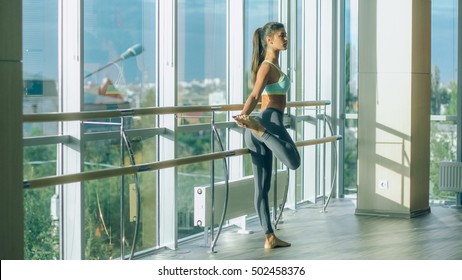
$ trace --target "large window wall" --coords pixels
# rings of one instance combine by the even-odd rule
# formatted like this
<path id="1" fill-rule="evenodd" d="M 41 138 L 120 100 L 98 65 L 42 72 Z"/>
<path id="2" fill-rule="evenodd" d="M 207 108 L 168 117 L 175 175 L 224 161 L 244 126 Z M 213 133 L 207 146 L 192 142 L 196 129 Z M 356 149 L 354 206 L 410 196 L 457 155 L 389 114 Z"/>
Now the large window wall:
<path id="1" fill-rule="evenodd" d="M 25 0 L 23 6 L 24 26 L 23 30 L 24 44 L 24 85 L 23 112 L 30 115 L 54 112 L 69 112 L 131 109 L 156 106 L 156 1 L 72 1 L 66 2 L 55 0 L 41 1 Z M 85 181 L 75 186 L 82 190 L 81 202 L 74 208 L 68 201 L 73 199 L 65 191 L 70 186 L 51 186 L 25 192 L 25 255 L 26 259 L 55 259 L 64 258 L 113 259 L 130 253 L 134 242 L 138 251 L 156 246 L 156 173 L 146 173 L 134 175 Z M 25 122 L 24 127 L 24 179 L 28 180 L 60 174 L 101 170 L 155 161 L 157 151 L 155 127 L 157 119 L 153 116 L 137 116 L 124 118 L 85 119 L 71 129 L 66 122 Z M 82 47 L 76 55 L 81 55 L 82 78 L 69 72 L 63 40 Z M 80 80 L 75 83 L 81 85 L 81 91 L 69 92 L 65 84 L 76 77 Z M 142 217 L 137 217 L 136 187 L 140 195 Z M 76 220 L 74 232 L 69 232 L 65 219 Z M 67 21 L 81 22 L 78 32 L 68 27 Z M 131 149 L 121 140 L 122 125 Z M 80 247 L 75 256 L 68 252 L 71 246 Z M 67 33 L 72 33 L 77 40 L 66 40 Z M 69 162 L 75 160 L 79 162 L 75 168 Z M 80 7 L 80 13 L 68 10 Z M 73 147 L 73 141 L 79 141 L 78 148 Z M 82 214 L 82 221 L 77 220 Z"/>
<path id="2" fill-rule="evenodd" d="M 210 153 L 219 150 L 216 140 L 212 140 L 211 121 L 215 122 L 225 149 L 244 148 L 242 130 L 235 125 L 230 116 L 239 112 L 209 111 L 189 113 L 154 113 L 153 108 L 170 109 L 187 106 L 212 106 L 243 103 L 251 90 L 249 75 L 253 31 L 269 21 L 282 21 L 288 30 L 290 47 L 281 57 L 281 68 L 291 77 L 291 88 L 287 101 L 331 100 L 331 105 L 324 108 L 288 108 L 285 114 L 290 133 L 295 140 L 315 139 L 331 133 L 324 117 L 332 124 L 332 133 L 344 135 L 342 142 L 299 148 L 303 159 L 301 168 L 290 172 L 289 193 L 286 206 L 295 209 L 301 202 L 318 206 L 332 191 L 339 196 L 356 194 L 357 184 L 357 120 L 359 95 L 357 88 L 357 0 L 336 1 L 312 0 L 180 0 L 176 1 L 132 0 L 115 1 L 105 0 L 24 0 L 24 112 L 31 121 L 24 122 L 24 177 L 25 181 L 48 177 L 116 170 L 134 165 L 138 165 L 138 171 L 42 187 L 25 191 L 25 254 L 27 259 L 109 259 L 134 257 L 160 247 L 177 248 L 179 241 L 205 233 L 204 229 L 194 225 L 193 214 L 194 187 L 209 185 L 224 180 L 225 176 L 221 161 L 208 161 L 153 170 L 145 167 L 149 164 Z M 432 158 L 454 159 L 456 135 L 456 85 L 450 81 L 456 76 L 454 68 L 448 73 L 440 68 L 434 77 L 435 119 Z M 227 159 L 231 179 L 238 179 L 251 174 L 250 157 L 245 155 Z M 52 121 L 33 121 L 33 115 L 58 112 Z M 110 117 L 86 118 L 84 113 L 110 112 Z M 450 5 L 444 11 L 457 11 L 456 0 Z M 457 48 L 453 47 L 451 60 L 456 62 Z M 456 25 L 452 25 L 452 41 L 457 33 Z M 68 117 L 74 113 L 83 113 L 75 117 Z M 452 20 L 447 15 L 440 20 Z"/>

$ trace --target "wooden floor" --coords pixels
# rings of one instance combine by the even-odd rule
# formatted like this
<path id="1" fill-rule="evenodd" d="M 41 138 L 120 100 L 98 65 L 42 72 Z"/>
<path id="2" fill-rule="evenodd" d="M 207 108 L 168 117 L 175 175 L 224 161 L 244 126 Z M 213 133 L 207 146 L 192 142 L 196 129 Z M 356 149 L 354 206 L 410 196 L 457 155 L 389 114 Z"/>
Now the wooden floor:
<path id="1" fill-rule="evenodd" d="M 411 219 L 364 216 L 354 215 L 356 201 L 352 199 L 337 199 L 331 201 L 327 209 L 328 213 L 320 213 L 320 206 L 302 206 L 295 211 L 285 210 L 283 217 L 283 221 L 276 233 L 278 237 L 292 243 L 292 247 L 269 250 L 263 248 L 263 233 L 260 227 L 255 221 L 250 223 L 249 228 L 255 233 L 251 234 L 238 234 L 238 227 L 231 227 L 224 230 L 219 237 L 216 247 L 216 253 L 209 253 L 209 247 L 205 245 L 204 238 L 182 243 L 177 250 L 162 249 L 158 250 L 152 255 L 142 258 L 150 260 L 162 259 L 169 260 L 318 260 L 341 260 L 345 259 L 356 260 L 372 259 L 377 260 L 442 260 L 447 259 L 462 260 L 462 210 L 449 206 L 431 205 L 431 213 L 426 215 Z"/>

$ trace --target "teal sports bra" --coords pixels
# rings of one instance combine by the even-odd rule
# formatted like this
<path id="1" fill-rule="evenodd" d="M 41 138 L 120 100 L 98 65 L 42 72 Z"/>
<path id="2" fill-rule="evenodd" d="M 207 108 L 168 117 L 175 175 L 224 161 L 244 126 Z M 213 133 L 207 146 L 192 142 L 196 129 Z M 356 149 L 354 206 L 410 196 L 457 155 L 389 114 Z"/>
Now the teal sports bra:
<path id="1" fill-rule="evenodd" d="M 280 68 L 276 65 L 270 61 L 266 60 L 262 62 L 266 62 L 272 65 L 277 68 L 281 76 L 278 82 L 269 84 L 266 85 L 262 93 L 262 95 L 285 95 L 288 91 L 290 87 L 290 80 L 288 76 L 280 70 Z"/>

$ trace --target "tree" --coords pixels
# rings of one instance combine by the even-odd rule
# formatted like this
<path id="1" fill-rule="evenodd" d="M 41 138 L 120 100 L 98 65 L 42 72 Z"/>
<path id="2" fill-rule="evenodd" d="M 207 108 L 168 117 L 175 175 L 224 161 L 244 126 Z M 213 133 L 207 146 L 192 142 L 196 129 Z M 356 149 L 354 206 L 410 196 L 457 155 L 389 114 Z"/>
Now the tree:
<path id="1" fill-rule="evenodd" d="M 436 115 L 441 115 L 443 106 L 447 106 L 450 102 L 451 101 L 451 97 L 449 93 L 447 88 L 442 87 L 441 81 L 440 78 L 440 70 L 438 66 L 435 66 L 431 81 L 431 114 Z"/>
<path id="2" fill-rule="evenodd" d="M 50 207 L 51 199 L 55 193 L 54 187 L 50 187 L 33 190 L 24 190 L 24 226 L 25 230 L 24 235 L 25 250 L 24 255 L 25 259 L 29 259 L 33 260 L 40 259 L 46 259 L 51 260 L 59 258 L 59 236 L 56 225 L 52 220 L 50 212 Z M 24 178 L 29 179 L 53 175 L 56 174 L 56 145 L 48 145 L 46 146 L 24 147 Z M 40 129 L 36 128 L 31 132 L 32 136 L 44 135 Z"/>
<path id="3" fill-rule="evenodd" d="M 431 196 L 435 198 L 445 197 L 449 197 L 454 194 L 446 192 L 441 192 L 438 187 L 439 179 L 439 163 L 443 161 L 454 161 L 456 158 L 456 147 L 457 135 L 454 123 L 447 121 L 436 123 L 432 123 L 430 141 L 430 155 L 431 159 L 430 164 L 430 168 Z M 431 84 L 432 94 L 431 113 L 438 115 L 444 113 L 446 115 L 457 115 L 457 98 L 458 94 L 457 85 L 454 81 L 450 82 L 448 87 L 444 88 L 443 87 L 440 81 L 440 71 L 437 65 L 435 66 Z M 443 112 L 442 113 L 442 108 L 448 108 Z"/>

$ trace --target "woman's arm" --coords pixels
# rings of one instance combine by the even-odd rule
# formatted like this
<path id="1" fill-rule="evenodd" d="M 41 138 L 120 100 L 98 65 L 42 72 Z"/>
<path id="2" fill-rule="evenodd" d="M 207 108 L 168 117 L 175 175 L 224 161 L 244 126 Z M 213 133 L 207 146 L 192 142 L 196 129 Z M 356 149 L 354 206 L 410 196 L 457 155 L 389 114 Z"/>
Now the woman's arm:
<path id="1" fill-rule="evenodd" d="M 257 73 L 255 84 L 252 91 L 250 95 L 247 99 L 242 110 L 241 115 L 250 115 L 260 100 L 261 94 L 267 83 L 270 71 L 270 65 L 267 63 L 262 63 Z"/>

